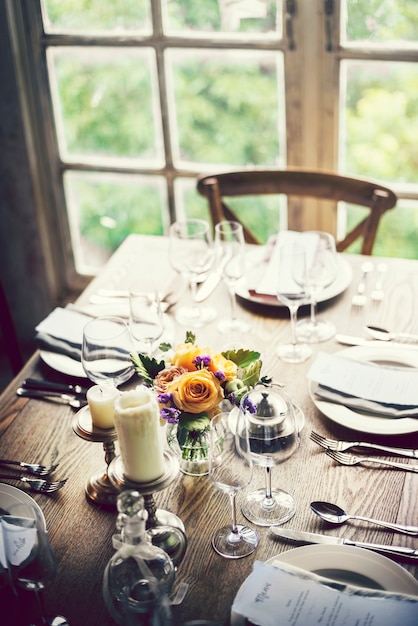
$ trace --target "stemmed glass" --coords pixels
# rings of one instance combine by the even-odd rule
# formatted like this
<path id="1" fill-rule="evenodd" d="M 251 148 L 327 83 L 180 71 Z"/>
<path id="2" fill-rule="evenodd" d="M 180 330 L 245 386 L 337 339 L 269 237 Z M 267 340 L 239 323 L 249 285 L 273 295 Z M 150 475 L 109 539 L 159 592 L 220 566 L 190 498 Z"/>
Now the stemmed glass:
<path id="1" fill-rule="evenodd" d="M 38 508 L 25 503 L 20 503 L 9 508 L 9 514 L 1 517 L 4 551 L 11 585 L 14 592 L 18 596 L 18 588 L 33 591 L 36 595 L 43 624 L 48 626 L 69 625 L 65 617 L 58 615 L 51 618 L 47 618 L 42 592 L 46 586 L 56 575 L 56 560 L 42 517 Z"/>
<path id="2" fill-rule="evenodd" d="M 231 318 L 221 320 L 217 327 L 221 333 L 227 333 L 236 331 L 244 333 L 250 331 L 250 325 L 243 320 L 237 317 L 236 294 L 236 283 L 243 276 L 244 268 L 245 244 L 243 228 L 241 224 L 235 221 L 222 221 L 215 225 L 215 242 L 216 260 L 223 279 L 228 287 L 231 298 Z"/>
<path id="3" fill-rule="evenodd" d="M 305 286 L 294 279 L 304 275 L 306 258 L 304 247 L 294 241 L 293 243 L 284 243 L 280 245 L 278 259 L 277 294 L 278 300 L 284 304 L 289 308 L 291 327 L 291 342 L 278 347 L 277 353 L 280 359 L 289 363 L 299 363 L 304 361 L 311 356 L 312 352 L 311 348 L 307 345 L 303 343 L 298 343 L 296 333 L 296 326 L 297 312 L 300 305 L 306 301 L 307 297 L 307 292 Z"/>
<path id="4" fill-rule="evenodd" d="M 141 280 L 131 284 L 129 290 L 129 301 L 130 307 L 129 326 L 132 335 L 137 344 L 138 351 L 150 355 L 154 352 L 154 344 L 161 336 L 164 330 L 162 309 L 158 292 L 153 282 L 145 280 Z"/>
<path id="5" fill-rule="evenodd" d="M 84 370 L 89 379 L 98 384 L 111 385 L 115 387 L 129 380 L 134 372 L 134 368 L 129 355 L 134 352 L 135 348 L 128 325 L 122 318 L 107 316 L 92 319 L 86 324 L 83 330 L 82 356 L 81 361 Z"/>
<path id="6" fill-rule="evenodd" d="M 247 526 L 236 524 L 236 494 L 250 483 L 252 476 L 252 460 L 248 444 L 248 436 L 246 422 L 241 412 L 236 420 L 230 420 L 230 413 L 222 413 L 211 420 L 210 429 L 209 464 L 209 476 L 212 483 L 218 490 L 229 495 L 232 511 L 232 525 L 225 526 L 216 530 L 212 537 L 212 545 L 216 552 L 224 557 L 234 559 L 244 557 L 252 553 L 258 545 L 258 535 L 254 530 Z"/>
<path id="7" fill-rule="evenodd" d="M 240 411 L 246 418 L 250 448 L 254 464 L 265 468 L 265 489 L 258 489 L 248 494 L 242 506 L 242 512 L 247 519 L 258 525 L 266 526 L 282 524 L 291 518 L 295 512 L 295 503 L 292 495 L 281 489 L 276 488 L 272 489 L 271 475 L 273 466 L 284 462 L 295 452 L 299 445 L 299 434 L 293 406 L 287 395 L 282 389 L 273 391 L 270 387 L 258 386 L 251 391 L 243 398 Z"/>
<path id="8" fill-rule="evenodd" d="M 195 300 L 198 282 L 211 268 L 214 262 L 213 244 L 210 227 L 207 221 L 195 218 L 190 218 L 171 224 L 169 238 L 169 256 L 172 267 L 177 271 L 188 281 L 192 299 L 192 305 L 178 308 L 175 315 L 177 322 L 183 326 L 199 328 L 214 320 L 217 313 L 213 307 L 198 306 Z"/>
<path id="9" fill-rule="evenodd" d="M 310 319 L 299 321 L 296 327 L 296 335 L 298 339 L 313 343 L 325 341 L 334 336 L 336 331 L 335 327 L 331 322 L 324 320 L 318 320 L 316 314 L 318 295 L 334 281 L 337 273 L 337 256 L 334 236 L 328 233 L 319 231 L 308 231 L 302 234 L 301 239 L 306 250 L 306 261 L 304 274 L 298 279 L 306 288 L 309 294 L 310 304 Z"/>

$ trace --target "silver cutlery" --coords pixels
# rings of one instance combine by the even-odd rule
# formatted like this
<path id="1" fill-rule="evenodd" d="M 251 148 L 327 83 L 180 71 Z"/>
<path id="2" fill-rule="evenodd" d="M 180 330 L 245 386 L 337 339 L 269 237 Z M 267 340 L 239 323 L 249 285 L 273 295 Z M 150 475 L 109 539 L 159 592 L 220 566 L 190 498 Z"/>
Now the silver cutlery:
<path id="1" fill-rule="evenodd" d="M 407 333 L 397 333 L 391 332 L 384 328 L 370 325 L 366 325 L 366 330 L 374 339 L 386 342 L 390 342 L 392 341 L 400 343 L 404 343 L 418 344 L 418 335 Z"/>
<path id="2" fill-rule="evenodd" d="M 28 378 L 24 380 L 22 384 L 22 388 L 27 389 L 31 389 L 45 391 L 55 391 L 61 393 L 66 393 L 78 395 L 85 395 L 87 391 L 87 387 L 83 387 L 80 385 L 76 385 L 60 383 L 50 381 L 46 381 L 39 379 Z"/>
<path id="3" fill-rule="evenodd" d="M 366 339 L 362 337 L 350 336 L 352 335 L 336 334 L 334 340 L 343 345 L 354 346 L 367 346 L 371 347 L 388 346 L 388 341 L 384 341 L 375 339 Z M 389 343 L 389 344 L 398 347 L 402 347 L 402 349 L 410 349 L 415 350 L 418 348 L 415 344 L 403 342 L 397 342 L 393 341 Z"/>
<path id="4" fill-rule="evenodd" d="M 53 472 L 58 466 L 58 464 L 52 465 L 43 465 L 36 463 L 36 464 L 19 461 L 4 459 L 0 459 L 0 466 L 7 465 L 18 466 L 23 470 L 35 475 L 40 476 L 44 476 L 49 474 Z"/>
<path id="5" fill-rule="evenodd" d="M 67 479 L 63 479 L 58 481 L 54 481 L 50 482 L 44 479 L 31 478 L 24 476 L 15 476 L 8 474 L 0 474 L 0 479 L 4 480 L 5 479 L 15 481 L 20 481 L 24 483 L 30 487 L 30 489 L 36 492 L 47 494 L 55 492 L 63 487 L 67 481 Z"/>
<path id="6" fill-rule="evenodd" d="M 391 530 L 413 536 L 418 536 L 418 526 L 414 526 L 394 523 L 379 520 L 363 516 L 347 514 L 342 508 L 335 504 L 322 501 L 315 501 L 310 503 L 310 506 L 313 512 L 328 523 L 340 525 L 350 520 L 356 520 L 374 524 L 385 528 Z"/>
<path id="7" fill-rule="evenodd" d="M 353 296 L 352 301 L 352 305 L 356 307 L 363 307 L 367 300 L 367 298 L 365 294 L 368 274 L 374 269 L 373 262 L 367 261 L 362 264 L 361 269 L 362 273 L 357 289 L 357 293 Z"/>
<path id="8" fill-rule="evenodd" d="M 411 465 L 393 461 L 372 457 L 366 457 L 368 456 L 361 457 L 346 453 L 326 449 L 326 454 L 339 463 L 343 465 L 351 466 L 354 465 L 362 465 L 365 463 L 372 463 L 406 471 L 418 472 L 418 465 Z"/>
<path id="9" fill-rule="evenodd" d="M 61 403 L 67 404 L 73 408 L 78 409 L 86 405 L 87 401 L 83 399 L 77 398 L 68 394 L 50 391 L 44 391 L 29 389 L 18 388 L 16 392 L 18 396 L 25 397 L 35 399 L 41 399 L 53 401 L 56 400 L 61 401 Z"/>
<path id="10" fill-rule="evenodd" d="M 381 302 L 384 298 L 383 283 L 385 274 L 387 270 L 387 265 L 384 263 L 379 263 L 377 266 L 377 276 L 375 286 L 371 294 L 371 299 L 375 302 Z"/>
<path id="11" fill-rule="evenodd" d="M 365 548 L 385 554 L 413 558 L 418 558 L 418 550 L 402 546 L 385 545 L 358 541 L 354 541 L 347 539 L 324 534 L 320 534 L 300 531 L 296 531 L 275 526 L 271 526 L 270 531 L 274 534 L 282 538 L 304 543 L 308 543 L 334 545 L 345 545 Z"/>
<path id="12" fill-rule="evenodd" d="M 418 458 L 418 449 L 410 449 L 383 445 L 360 441 L 350 441 L 334 440 L 323 436 L 311 430 L 310 439 L 322 447 L 335 451 L 343 452 L 352 448 L 362 447 L 392 454 L 399 456 L 411 458 Z"/>

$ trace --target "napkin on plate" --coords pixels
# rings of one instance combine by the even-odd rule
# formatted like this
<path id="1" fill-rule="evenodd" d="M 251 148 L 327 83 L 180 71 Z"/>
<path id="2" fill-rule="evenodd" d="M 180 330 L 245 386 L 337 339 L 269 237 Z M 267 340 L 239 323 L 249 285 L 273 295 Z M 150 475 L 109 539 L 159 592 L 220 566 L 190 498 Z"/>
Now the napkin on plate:
<path id="1" fill-rule="evenodd" d="M 279 623 L 295 626 L 306 626 L 310 624 L 344 624 L 344 626 L 355 626 L 359 624 L 379 624 L 379 626 L 392 626 L 397 623 L 407 626 L 416 626 L 418 619 L 418 597 L 405 594 L 362 588 L 332 580 L 279 561 L 269 564 L 257 561 L 253 565 L 253 571 L 243 584 L 233 603 L 232 611 L 246 618 L 250 624 L 261 626 L 275 626 Z"/>
<path id="2" fill-rule="evenodd" d="M 68 307 L 64 308 L 57 307 L 42 321 L 35 327 L 36 335 L 36 340 L 40 349 L 58 353 L 64 354 L 80 362 L 81 360 L 81 351 L 83 335 L 83 328 L 92 318 Z"/>
<path id="3" fill-rule="evenodd" d="M 308 378 L 317 383 L 315 394 L 321 399 L 344 405 L 348 407 L 383 416 L 398 418 L 403 417 L 418 417 L 418 369 L 394 367 L 356 361 L 342 356 L 320 352 L 310 369 L 308 373 Z"/>

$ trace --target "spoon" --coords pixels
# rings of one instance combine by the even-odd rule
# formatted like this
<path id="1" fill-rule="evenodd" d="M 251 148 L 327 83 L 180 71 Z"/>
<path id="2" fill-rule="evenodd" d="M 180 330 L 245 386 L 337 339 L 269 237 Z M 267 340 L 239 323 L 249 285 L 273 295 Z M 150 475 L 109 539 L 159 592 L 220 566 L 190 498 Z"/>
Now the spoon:
<path id="1" fill-rule="evenodd" d="M 50 391 L 44 391 L 28 389 L 18 388 L 16 392 L 19 396 L 23 397 L 43 399 L 48 400 L 52 400 L 56 399 L 67 404 L 73 408 L 78 409 L 86 405 L 87 401 L 82 399 L 76 398 L 70 395 L 63 393 L 57 393 Z"/>
<path id="2" fill-rule="evenodd" d="M 351 519 L 368 522 L 395 531 L 414 536 L 418 536 L 418 526 L 414 526 L 404 525 L 382 521 L 371 518 L 361 516 L 349 515 L 341 508 L 338 505 L 321 501 L 313 501 L 310 505 L 313 512 L 326 521 L 332 524 L 342 524 Z"/>
<path id="3" fill-rule="evenodd" d="M 357 288 L 357 293 L 353 296 L 352 301 L 352 305 L 356 307 L 363 307 L 367 300 L 367 298 L 365 293 L 366 289 L 367 277 L 369 273 L 373 271 L 374 267 L 373 262 L 367 261 L 362 264 L 361 269 L 362 274 Z"/>
<path id="4" fill-rule="evenodd" d="M 393 333 L 384 328 L 370 325 L 367 325 L 366 328 L 367 332 L 375 339 L 383 341 L 391 341 L 407 343 L 418 343 L 418 335 L 409 334 L 407 333 Z"/>

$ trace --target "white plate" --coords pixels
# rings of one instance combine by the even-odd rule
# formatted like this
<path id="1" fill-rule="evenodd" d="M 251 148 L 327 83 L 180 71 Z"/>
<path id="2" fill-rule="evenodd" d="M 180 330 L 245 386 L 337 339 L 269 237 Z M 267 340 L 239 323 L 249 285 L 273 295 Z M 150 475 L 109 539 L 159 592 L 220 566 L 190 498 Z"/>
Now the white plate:
<path id="1" fill-rule="evenodd" d="M 298 567 L 306 571 L 338 581 L 364 588 L 377 589 L 392 592 L 398 592 L 418 596 L 418 582 L 408 571 L 398 564 L 379 554 L 360 548 L 348 546 L 310 545 L 296 548 L 280 554 L 266 562 L 272 564 L 280 562 Z M 241 615 L 231 612 L 231 626 L 245 626 L 246 620 Z"/>
<path id="2" fill-rule="evenodd" d="M 350 408 L 339 404 L 321 400 L 315 396 L 316 383 L 310 380 L 309 387 L 310 397 L 318 410 L 331 420 L 339 424 L 357 431 L 370 434 L 391 435 L 404 434 L 418 432 L 418 418 L 398 418 L 375 415 Z M 370 362 L 382 365 L 399 367 L 418 368 L 418 351 L 399 348 L 389 345 L 379 345 L 375 346 L 364 346 L 347 348 L 337 353 L 341 356 L 363 362 Z"/>
<path id="3" fill-rule="evenodd" d="M 21 504 L 28 504 L 37 508 L 40 513 L 44 528 L 46 528 L 45 519 L 42 511 L 33 498 L 23 491 L 8 484 L 0 483 L 0 506 L 0 515 L 5 511 L 10 512 L 10 508 L 14 505 Z M 2 570 L 2 566 L 0 564 L 0 588 L 2 588 L 7 582 L 6 570 Z M 1 530 L 0 528 L 0 541 L 2 541 Z"/>
<path id="4" fill-rule="evenodd" d="M 66 355 L 58 353 L 41 350 L 40 355 L 41 359 L 50 367 L 55 370 L 66 375 L 79 378 L 87 378 L 81 363 Z"/>
<path id="5" fill-rule="evenodd" d="M 260 283 L 266 269 L 267 263 L 265 262 L 254 263 L 245 277 L 238 282 L 236 292 L 239 297 L 251 303 L 279 307 L 288 307 L 278 301 L 276 297 L 272 295 L 256 294 L 249 290 L 255 290 Z M 325 302 L 342 293 L 351 283 L 353 274 L 351 266 L 341 253 L 336 256 L 338 261 L 337 275 L 336 279 L 327 287 L 323 290 L 318 299 L 318 303 Z"/>

